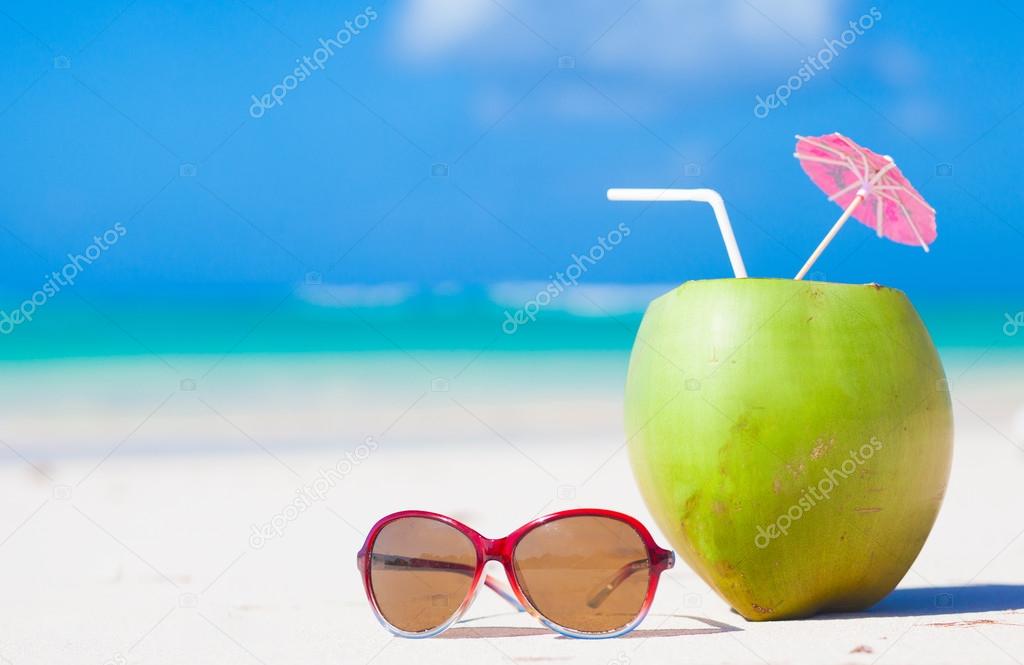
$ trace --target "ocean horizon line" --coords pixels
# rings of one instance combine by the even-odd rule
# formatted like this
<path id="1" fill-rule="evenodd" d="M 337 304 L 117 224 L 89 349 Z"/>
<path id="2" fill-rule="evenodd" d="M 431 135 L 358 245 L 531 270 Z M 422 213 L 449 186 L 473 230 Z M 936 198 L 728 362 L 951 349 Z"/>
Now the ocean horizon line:
<path id="1" fill-rule="evenodd" d="M 11 298 L 0 298 L 0 362 L 30 360 L 176 354 L 291 353 L 346 353 L 418 351 L 572 351 L 629 350 L 648 302 L 678 285 L 662 283 L 629 284 L 601 283 L 562 286 L 544 281 L 511 281 L 471 286 L 454 282 L 424 285 L 402 282 L 377 284 L 329 283 L 314 276 L 282 297 L 256 294 L 235 298 L 213 293 L 205 297 L 163 297 L 79 298 L 65 293 L 33 309 L 30 317 L 13 322 Z M 1024 328 L 1024 315 L 1010 296 L 972 299 L 919 299 L 915 305 L 940 349 L 1019 349 L 1016 331 Z"/>

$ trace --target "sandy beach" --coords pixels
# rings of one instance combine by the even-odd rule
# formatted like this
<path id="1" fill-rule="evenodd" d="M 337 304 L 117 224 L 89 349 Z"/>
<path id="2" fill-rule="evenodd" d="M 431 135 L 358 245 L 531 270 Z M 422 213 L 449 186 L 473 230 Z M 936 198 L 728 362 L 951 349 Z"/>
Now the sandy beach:
<path id="1" fill-rule="evenodd" d="M 1024 3 L 863 3 L 781 0 L 529 2 L 525 0 L 402 0 L 380 3 L 98 2 L 4 2 L 0 12 L 3 195 L 0 220 L 0 665 L 465 665 L 768 665 L 1024 664 L 1024 198 L 1020 182 Z M 661 548 L 592 548 L 595 531 L 518 550 L 504 540 L 526 593 L 559 625 L 609 632 L 644 579 L 668 564 L 645 621 L 621 639 L 567 639 L 481 585 L 471 609 L 436 639 L 401 639 L 377 622 L 355 556 L 379 518 L 409 508 L 445 513 L 495 540 L 546 514 L 577 507 L 626 512 L 645 524 Z M 437 545 L 405 537 L 422 551 L 371 551 L 386 571 L 468 573 L 473 554 L 436 564 Z M 801 616 L 820 607 L 859 607 L 889 590 L 927 535 L 922 551 L 894 591 L 865 612 L 750 623 L 724 597 L 753 619 Z M 457 595 L 430 588 L 430 598 L 394 622 L 419 631 Z M 943 494 L 949 451 L 948 395 L 956 422 L 951 475 Z M 639 478 L 659 520 L 647 509 L 630 464 L 630 439 Z M 400 572 L 396 586 L 425 579 Z M 629 416 L 623 414 L 631 354 Z"/>
<path id="2" fill-rule="evenodd" d="M 212 384 L 179 387 L 158 410 L 141 398 L 106 422 L 107 432 L 80 431 L 81 448 L 53 456 L 56 438 L 74 436 L 74 412 L 59 421 L 27 408 L 8 414 L 9 432 L 36 432 L 31 446 L 9 435 L 0 484 L 5 509 L 0 518 L 0 562 L 7 601 L 0 610 L 3 662 L 91 663 L 293 663 L 522 662 L 636 663 L 656 662 L 811 663 L 1012 662 L 1024 653 L 1024 519 L 1016 509 L 1024 460 L 1020 433 L 1022 382 L 1020 372 L 991 363 L 972 364 L 967 354 L 949 366 L 957 430 L 954 468 L 943 510 L 925 549 L 897 591 L 870 612 L 791 622 L 750 624 L 737 615 L 682 563 L 664 577 L 649 618 L 628 639 L 584 641 L 561 639 L 484 589 L 466 619 L 438 640 L 396 640 L 379 626 L 365 602 L 354 556 L 372 522 L 388 512 L 412 507 L 448 512 L 490 536 L 503 535 L 536 515 L 574 506 L 614 507 L 652 523 L 633 482 L 624 449 L 616 378 L 621 358 L 608 358 L 603 370 L 581 357 L 577 370 L 593 372 L 584 389 L 569 392 L 552 386 L 512 401 L 529 363 L 502 365 L 486 359 L 455 378 L 439 358 L 430 359 L 447 377 L 445 385 L 425 376 L 388 393 L 366 384 L 345 403 L 301 369 L 261 388 L 271 392 L 305 384 L 312 403 L 261 401 L 262 410 L 245 394 L 229 399 Z M 161 403 L 152 382 L 138 391 Z M 110 383 L 128 394 L 122 373 Z M 500 365 L 508 372 L 504 381 L 493 381 Z M 359 363 L 346 375 L 359 384 Z M 305 417 L 306 430 L 286 430 Z M 23 397 L 39 407 L 38 394 Z"/>

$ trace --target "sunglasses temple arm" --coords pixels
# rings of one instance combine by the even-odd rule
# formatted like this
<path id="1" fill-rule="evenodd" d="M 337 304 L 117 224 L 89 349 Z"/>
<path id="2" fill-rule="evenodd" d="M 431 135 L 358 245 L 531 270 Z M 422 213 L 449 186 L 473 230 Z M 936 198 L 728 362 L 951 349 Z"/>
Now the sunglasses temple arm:
<path id="1" fill-rule="evenodd" d="M 372 564 L 399 570 L 440 571 L 451 572 L 472 576 L 476 575 L 476 567 L 457 563 L 414 557 L 373 553 L 370 557 Z M 484 581 L 485 585 L 512 605 L 518 611 L 525 613 L 525 609 L 515 596 L 496 579 L 490 575 L 486 575 Z"/>
<path id="2" fill-rule="evenodd" d="M 594 593 L 587 603 L 588 607 L 595 608 L 599 607 L 610 594 L 620 585 L 636 572 L 647 569 L 651 564 L 647 558 L 635 561 L 623 565 L 611 580 Z"/>
<path id="3" fill-rule="evenodd" d="M 598 608 L 610 594 L 633 574 L 652 566 L 651 559 L 642 559 L 628 563 L 621 567 L 611 581 L 595 592 L 587 603 L 590 608 Z M 653 566 L 658 569 L 664 569 L 673 568 L 675 561 L 675 554 L 668 550 L 657 550 L 654 556 Z"/>
<path id="4" fill-rule="evenodd" d="M 486 575 L 484 581 L 486 586 L 500 596 L 515 608 L 519 612 L 525 612 L 526 610 L 511 591 L 506 588 L 499 580 L 490 575 Z"/>

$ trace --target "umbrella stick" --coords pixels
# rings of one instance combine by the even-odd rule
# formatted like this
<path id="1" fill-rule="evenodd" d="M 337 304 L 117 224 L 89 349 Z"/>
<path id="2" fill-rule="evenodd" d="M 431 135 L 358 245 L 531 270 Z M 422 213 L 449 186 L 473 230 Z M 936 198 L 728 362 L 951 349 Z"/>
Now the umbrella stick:
<path id="1" fill-rule="evenodd" d="M 843 213 L 800 270 L 794 279 L 799 281 L 804 277 L 852 214 L 854 210 L 864 199 L 864 193 L 858 193 L 849 206 L 845 209 Z"/>

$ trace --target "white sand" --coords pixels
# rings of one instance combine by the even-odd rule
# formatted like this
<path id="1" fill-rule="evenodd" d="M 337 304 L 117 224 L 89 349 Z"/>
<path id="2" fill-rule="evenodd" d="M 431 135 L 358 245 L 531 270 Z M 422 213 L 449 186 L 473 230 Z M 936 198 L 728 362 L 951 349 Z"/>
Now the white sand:
<path id="1" fill-rule="evenodd" d="M 257 419 L 225 408 L 235 452 L 155 454 L 129 440 L 104 463 L 92 455 L 66 457 L 34 468 L 12 456 L 0 471 L 0 590 L 0 663 L 339 663 L 343 664 L 537 662 L 618 663 L 947 663 L 1024 661 L 1024 512 L 1021 508 L 1024 446 L 1013 425 L 1024 394 L 1019 374 L 972 370 L 955 388 L 958 437 L 951 487 L 932 537 L 901 587 L 922 592 L 899 591 L 870 614 L 789 622 L 750 624 L 734 613 L 682 563 L 665 576 L 649 618 L 629 639 L 590 641 L 560 639 L 525 615 L 512 614 L 499 598 L 483 590 L 469 616 L 482 617 L 453 629 L 444 640 L 395 640 L 377 624 L 365 602 L 353 558 L 367 528 L 386 512 L 415 506 L 449 513 L 496 537 L 539 514 L 573 506 L 601 506 L 627 511 L 652 524 L 633 484 L 619 434 L 616 398 L 598 391 L 566 401 L 560 408 L 593 414 L 612 423 L 601 433 L 587 432 L 588 443 L 538 435 L 552 408 L 541 403 L 502 406 L 492 395 L 452 385 L 449 393 L 431 393 L 391 426 L 400 409 L 367 431 L 379 435 L 379 446 L 328 493 L 258 549 L 250 543 L 251 525 L 269 521 L 324 469 L 334 466 L 359 445 L 357 438 L 302 452 L 276 443 Z M 441 445 L 431 421 L 450 417 L 468 441 Z M 199 448 L 195 433 L 225 420 L 207 413 L 208 421 L 182 428 L 183 448 Z M 172 418 L 158 425 L 162 436 L 175 432 Z M 336 418 L 360 416 L 341 407 Z"/>

